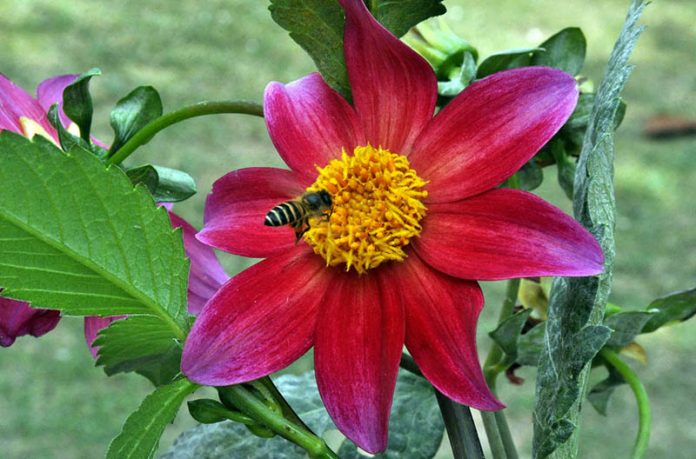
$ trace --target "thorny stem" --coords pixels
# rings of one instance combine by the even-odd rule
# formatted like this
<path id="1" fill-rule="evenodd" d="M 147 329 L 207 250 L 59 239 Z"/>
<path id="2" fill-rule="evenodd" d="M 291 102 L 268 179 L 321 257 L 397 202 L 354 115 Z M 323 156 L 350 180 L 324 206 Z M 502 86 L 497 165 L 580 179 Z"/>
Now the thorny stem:
<path id="1" fill-rule="evenodd" d="M 217 388 L 231 403 L 248 416 L 264 425 L 277 434 L 305 449 L 311 458 L 322 459 L 338 459 L 337 455 L 330 449 L 322 439 L 287 419 L 281 414 L 275 412 L 242 385 L 235 385 Z"/>
<path id="2" fill-rule="evenodd" d="M 600 351 L 599 355 L 619 372 L 633 392 L 638 406 L 639 416 L 639 426 L 637 435 L 632 454 L 632 459 L 638 459 L 643 458 L 647 449 L 651 428 L 651 409 L 646 389 L 636 374 L 631 367 L 621 360 L 616 352 L 605 347 Z"/>
<path id="3" fill-rule="evenodd" d="M 455 459 L 484 459 L 483 453 L 474 421 L 469 407 L 456 403 L 435 389 L 436 396 L 447 432 Z M 407 354 L 402 354 L 400 366 L 410 372 L 422 377 L 423 375 L 412 357 Z"/>
<path id="4" fill-rule="evenodd" d="M 115 152 L 111 152 L 106 164 L 119 164 L 129 156 L 139 147 L 150 141 L 152 137 L 160 131 L 174 124 L 190 118 L 207 115 L 228 113 L 245 114 L 263 117 L 263 107 L 257 103 L 245 101 L 205 101 L 192 105 L 186 106 L 161 116 L 148 123 L 141 129 L 120 148 Z"/>

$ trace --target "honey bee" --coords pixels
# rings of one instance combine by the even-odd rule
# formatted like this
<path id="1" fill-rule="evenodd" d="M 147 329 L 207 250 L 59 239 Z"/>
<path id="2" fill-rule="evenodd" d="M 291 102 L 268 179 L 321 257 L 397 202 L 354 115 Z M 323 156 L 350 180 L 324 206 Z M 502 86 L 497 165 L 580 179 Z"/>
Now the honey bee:
<path id="1" fill-rule="evenodd" d="M 306 192 L 296 199 L 287 201 L 280 204 L 271 209 L 266 215 L 264 222 L 265 226 L 278 226 L 289 225 L 294 229 L 296 237 L 296 243 L 310 229 L 309 218 L 316 217 L 329 218 L 332 210 L 332 199 L 330 194 L 324 190 L 320 190 L 315 192 Z"/>

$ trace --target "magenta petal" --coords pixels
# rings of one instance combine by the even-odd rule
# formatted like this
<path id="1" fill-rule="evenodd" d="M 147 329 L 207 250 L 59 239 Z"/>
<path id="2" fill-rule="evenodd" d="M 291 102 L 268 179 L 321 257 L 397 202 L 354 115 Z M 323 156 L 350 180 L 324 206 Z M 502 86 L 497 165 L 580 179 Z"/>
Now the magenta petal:
<path id="1" fill-rule="evenodd" d="M 37 88 L 37 99 L 43 110 L 47 113 L 52 105 L 59 104 L 59 114 L 62 125 L 68 127 L 71 121 L 64 112 L 62 106 L 64 89 L 75 81 L 79 74 L 66 74 L 48 79 L 41 82 Z"/>
<path id="2" fill-rule="evenodd" d="M 0 75 L 0 131 L 5 130 L 9 130 L 24 135 L 24 132 L 20 123 L 20 117 L 24 117 L 33 120 L 39 124 L 51 135 L 56 138 L 55 131 L 48 122 L 46 113 L 35 99 L 23 89 L 18 86 L 1 74 Z"/>
<path id="3" fill-rule="evenodd" d="M 563 125 L 574 109 L 579 94 L 573 77 L 559 70 L 542 67 L 528 67 L 498 73 L 470 85 L 435 117 L 417 140 L 410 157 L 411 165 L 421 176 L 430 181 L 428 202 L 450 202 L 480 193 L 496 186 L 513 174 L 539 150 Z"/>
<path id="4" fill-rule="evenodd" d="M 213 249 L 197 240 L 196 236 L 197 230 L 191 225 L 173 212 L 168 212 L 173 228 L 181 227 L 183 232 L 183 241 L 186 254 L 190 259 L 190 264 L 188 288 L 188 309 L 189 313 L 196 315 L 201 311 L 204 305 L 229 278 L 224 271 L 217 258 Z"/>
<path id="5" fill-rule="evenodd" d="M 333 271 L 325 267 L 323 259 L 317 256 L 306 247 L 299 246 L 281 255 L 264 260 L 230 279 L 206 305 L 197 319 L 185 343 L 182 359 L 182 371 L 191 380 L 205 385 L 219 386 L 240 383 L 259 378 L 281 369 L 293 362 L 311 347 L 319 305 L 326 290 L 330 287 Z"/>
<path id="6" fill-rule="evenodd" d="M 442 204 L 431 204 L 424 222 L 421 237 L 415 241 L 414 247 L 420 257 L 434 268 L 453 276 L 465 279 L 494 280 L 522 277 L 555 276 L 586 276 L 598 274 L 603 270 L 603 255 L 600 247 L 592 235 L 577 222 L 557 208 L 530 193 L 508 189 L 497 189 L 459 202 Z"/>
<path id="7" fill-rule="evenodd" d="M 264 113 L 270 137 L 279 153 L 289 167 L 304 177 L 313 180 L 317 174 L 316 166 L 324 167 L 331 159 L 340 157 L 343 148 L 352 153 L 353 147 L 364 142 L 354 109 L 337 93 L 326 84 L 318 73 L 313 73 L 301 79 L 285 85 L 273 81 L 267 86 L 264 97 Z"/>
<path id="8" fill-rule="evenodd" d="M 426 378 L 441 392 L 454 401 L 481 410 L 495 410 L 503 407 L 487 386 L 479 362 L 476 347 L 476 324 L 485 300 L 477 282 L 458 279 L 435 271 L 420 260 L 417 255 L 412 254 L 405 263 L 395 266 L 394 288 L 400 290 L 406 317 L 406 346 Z"/>
<path id="9" fill-rule="evenodd" d="M 318 388 L 327 410 L 337 426 L 345 435 L 366 451 L 375 453 L 386 449 L 389 416 L 404 339 L 403 308 L 394 290 L 377 272 L 359 276 L 351 272 L 337 276 L 322 305 L 315 337 L 315 365 Z"/>
<path id="10" fill-rule="evenodd" d="M 39 337 L 54 329 L 57 325 L 60 319 L 60 312 L 56 310 L 36 309 L 30 307 L 28 303 L 14 300 L 8 298 L 0 297 L 0 346 L 4 347 L 8 347 L 14 343 L 17 337 L 28 335 Z"/>
<path id="11" fill-rule="evenodd" d="M 420 56 L 379 24 L 368 11 L 364 3 L 358 0 L 339 0 L 346 13 L 344 53 L 355 106 L 366 132 L 366 140 L 375 147 L 380 146 L 395 153 L 408 155 L 415 139 L 433 116 L 437 94 L 437 81 L 431 66 Z"/>
<path id="12" fill-rule="evenodd" d="M 215 182 L 206 202 L 204 227 L 197 237 L 203 243 L 234 254 L 250 257 L 263 258 L 283 253 L 295 245 L 295 235 L 290 227 L 271 227 L 263 225 L 266 213 L 278 204 L 297 197 L 303 193 L 304 189 L 293 172 L 274 168 L 248 168 L 230 172 Z"/>

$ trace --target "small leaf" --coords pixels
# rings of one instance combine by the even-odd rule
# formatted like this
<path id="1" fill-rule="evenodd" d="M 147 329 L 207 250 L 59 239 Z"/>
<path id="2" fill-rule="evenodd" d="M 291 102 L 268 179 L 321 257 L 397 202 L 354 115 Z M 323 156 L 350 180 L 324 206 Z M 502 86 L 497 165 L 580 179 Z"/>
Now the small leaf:
<path id="1" fill-rule="evenodd" d="M 119 101 L 111 112 L 110 119 L 111 126 L 115 133 L 115 137 L 110 149 L 110 156 L 119 149 L 142 128 L 151 121 L 161 116 L 163 112 L 162 102 L 159 94 L 152 86 L 142 86 L 137 88 Z"/>
<path id="2" fill-rule="evenodd" d="M 580 72 L 584 63 L 586 50 L 586 41 L 583 33 L 580 28 L 572 27 L 561 30 L 542 43 L 538 46 L 544 50 L 535 52 L 532 58 L 531 65 L 546 66 L 558 68 L 572 75 L 578 75 Z"/>
<path id="3" fill-rule="evenodd" d="M 526 309 L 509 317 L 499 324 L 496 329 L 488 334 L 500 347 L 508 357 L 510 363 L 514 362 L 517 356 L 517 348 L 519 339 L 523 328 L 528 318 L 532 311 L 530 309 Z"/>
<path id="4" fill-rule="evenodd" d="M 188 174 L 182 171 L 154 165 L 146 165 L 129 169 L 125 172 L 131 180 L 133 184 L 142 184 L 149 190 L 156 202 L 177 202 L 185 200 L 194 195 L 197 191 L 194 179 Z"/>
<path id="5" fill-rule="evenodd" d="M 154 457 L 159 445 L 160 438 L 166 426 L 172 422 L 185 398 L 199 387 L 187 379 L 183 378 L 158 388 L 144 399 L 139 408 L 129 416 L 124 425 L 120 434 L 111 441 L 106 457 L 108 459 L 150 459 Z"/>
<path id="6" fill-rule="evenodd" d="M 611 366 L 607 366 L 608 374 L 607 378 L 594 386 L 587 395 L 588 400 L 597 412 L 605 416 L 607 415 L 607 409 L 609 398 L 613 393 L 615 388 L 620 385 L 625 384 L 624 378 Z"/>
<path id="7" fill-rule="evenodd" d="M 93 111 L 92 99 L 89 90 L 89 85 L 90 79 L 94 76 L 101 75 L 101 70 L 96 67 L 76 77 L 75 81 L 63 90 L 63 110 L 68 117 L 77 124 L 80 130 L 80 137 L 87 142 L 89 142 Z"/>
<path id="8" fill-rule="evenodd" d="M 212 424 L 224 421 L 228 418 L 228 414 L 231 411 L 221 403 L 215 400 L 209 399 L 199 399 L 187 402 L 189 412 L 194 419 L 200 423 L 205 424 Z"/>
<path id="9" fill-rule="evenodd" d="M 106 158 L 107 154 L 106 150 L 96 145 L 90 143 L 77 136 L 74 135 L 67 130 L 65 128 L 60 120 L 58 104 L 54 104 L 50 108 L 47 114 L 49 121 L 58 133 L 61 148 L 66 152 L 77 146 L 89 151 L 102 160 Z"/>
<path id="10" fill-rule="evenodd" d="M 108 327 L 101 331 L 93 344 L 100 348 L 96 365 L 103 365 L 105 373 L 110 376 L 117 373 L 135 371 L 147 377 L 156 386 L 167 384 L 173 380 L 179 373 L 180 359 L 182 350 L 181 345 L 173 331 L 160 318 L 152 316 L 133 316 L 121 320 L 115 321 Z"/>
<path id="11" fill-rule="evenodd" d="M 518 354 L 516 360 L 517 363 L 524 366 L 534 366 L 538 365 L 539 357 L 544 347 L 545 323 L 539 323 L 520 337 L 518 341 L 517 350 Z"/>
<path id="12" fill-rule="evenodd" d="M 557 178 L 559 184 L 568 198 L 573 200 L 574 181 L 576 169 L 576 163 L 574 158 L 566 153 L 564 146 L 562 141 L 555 140 L 550 143 L 550 150 L 556 162 L 557 170 Z"/>
<path id="13" fill-rule="evenodd" d="M 696 288 L 693 289 L 675 292 L 655 300 L 647 307 L 648 311 L 652 311 L 653 315 L 643 328 L 641 333 L 649 333 L 671 322 L 688 320 L 696 314 Z"/>
<path id="14" fill-rule="evenodd" d="M 534 158 L 523 165 L 521 169 L 520 168 L 516 174 L 519 181 L 519 188 L 526 191 L 531 191 L 539 187 L 543 181 L 543 170 L 537 164 Z"/>
<path id="15" fill-rule="evenodd" d="M 443 97 L 452 98 L 456 96 L 466 88 L 474 79 L 476 71 L 476 63 L 473 55 L 469 52 L 465 52 L 463 56 L 463 61 L 459 73 L 456 78 L 450 80 L 445 82 L 438 82 L 438 94 Z"/>
<path id="16" fill-rule="evenodd" d="M 476 77 L 480 79 L 500 71 L 521 67 L 530 66 L 532 53 L 540 51 L 540 48 L 524 48 L 522 49 L 514 49 L 491 55 L 488 57 L 479 65 Z"/>
<path id="17" fill-rule="evenodd" d="M 336 0 L 272 0 L 269 8 L 272 18 L 277 24 L 290 33 L 290 37 L 306 51 L 313 60 L 326 83 L 349 100 L 351 94 L 343 51 L 344 12 Z"/>
<path id="18" fill-rule="evenodd" d="M 369 2 L 372 13 L 380 23 L 398 37 L 404 35 L 410 29 L 428 18 L 441 15 L 446 12 L 446 8 L 442 3 L 443 0 L 402 0 L 398 1 L 388 0 L 373 0 Z"/>
<path id="19" fill-rule="evenodd" d="M 654 314 L 647 311 L 629 311 L 627 312 L 621 312 L 610 316 L 605 319 L 604 324 L 613 330 L 612 335 L 606 345 L 618 348 L 622 348 L 634 340 Z"/>

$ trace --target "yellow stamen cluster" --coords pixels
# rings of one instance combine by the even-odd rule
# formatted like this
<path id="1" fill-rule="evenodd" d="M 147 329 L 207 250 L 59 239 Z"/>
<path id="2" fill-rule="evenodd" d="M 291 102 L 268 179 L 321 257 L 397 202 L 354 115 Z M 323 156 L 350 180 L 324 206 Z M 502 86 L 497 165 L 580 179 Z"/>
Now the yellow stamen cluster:
<path id="1" fill-rule="evenodd" d="M 323 168 L 318 168 L 319 175 L 308 191 L 326 190 L 332 195 L 333 210 L 329 218 L 315 218 L 310 221 L 311 229 L 304 234 L 304 239 L 317 253 L 325 258 L 327 265 L 334 266 L 344 264 L 349 271 L 351 267 L 362 274 L 386 261 L 402 261 L 407 257 L 404 248 L 412 237 L 419 235 L 422 229 L 420 222 L 427 210 L 422 201 L 428 194 L 424 188 L 426 184 L 410 166 L 406 157 L 370 145 L 355 148 L 352 156 L 343 151 L 341 159 L 333 160 Z"/>

